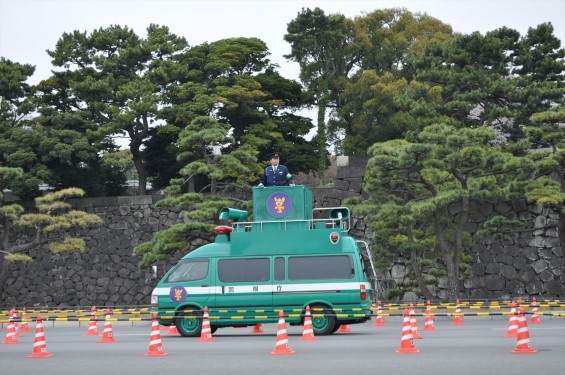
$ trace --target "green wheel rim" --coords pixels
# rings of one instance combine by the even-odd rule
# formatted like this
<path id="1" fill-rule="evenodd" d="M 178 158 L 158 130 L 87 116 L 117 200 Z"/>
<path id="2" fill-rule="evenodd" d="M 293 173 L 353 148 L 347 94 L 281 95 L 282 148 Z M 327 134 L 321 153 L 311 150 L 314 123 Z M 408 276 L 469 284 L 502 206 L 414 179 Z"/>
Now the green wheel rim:
<path id="1" fill-rule="evenodd" d="M 189 333 L 197 332 L 199 330 L 200 326 L 200 321 L 201 320 L 196 317 L 193 316 L 187 317 L 186 316 L 182 318 L 184 319 L 180 319 L 180 324 L 183 330 Z"/>
<path id="2" fill-rule="evenodd" d="M 329 319 L 325 316 L 321 317 L 313 317 L 312 320 L 312 324 L 313 328 L 317 331 L 321 331 L 325 330 L 328 326 L 329 322 Z"/>

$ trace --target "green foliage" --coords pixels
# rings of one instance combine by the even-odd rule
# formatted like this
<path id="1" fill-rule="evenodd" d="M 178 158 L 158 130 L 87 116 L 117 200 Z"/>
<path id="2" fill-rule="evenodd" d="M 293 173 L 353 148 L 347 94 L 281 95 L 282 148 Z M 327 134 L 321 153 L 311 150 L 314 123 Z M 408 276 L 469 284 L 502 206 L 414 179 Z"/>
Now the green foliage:
<path id="1" fill-rule="evenodd" d="M 79 238 L 66 238 L 63 242 L 57 243 L 53 243 L 49 244 L 49 248 L 54 254 L 66 252 L 83 252 L 85 248 L 85 243 L 83 239 Z"/>
<path id="2" fill-rule="evenodd" d="M 92 227 L 102 225 L 102 219 L 97 215 L 71 209 L 72 205 L 65 201 L 70 198 L 82 197 L 85 193 L 82 189 L 71 188 L 48 193 L 35 199 L 36 207 L 35 212 L 26 213 L 23 207 L 18 204 L 4 204 L 0 199 L 0 230 L 2 247 L 0 252 L 4 254 L 4 260 L 8 262 L 31 262 L 32 258 L 25 254 L 29 250 L 49 241 L 49 249 L 54 253 L 84 251 L 85 243 L 83 239 L 74 237 L 68 237 L 68 232 L 75 229 Z M 12 243 L 14 237 L 18 234 L 17 230 L 23 228 L 32 229 L 35 233 L 34 238 L 26 243 Z M 9 173 L 17 174 L 22 172 L 0 167 L 0 177 Z M 5 188 L 10 188 L 11 184 L 7 180 Z M 57 242 L 61 236 L 66 237 L 63 241 Z"/>
<path id="3" fill-rule="evenodd" d="M 403 297 L 405 292 L 403 289 L 397 288 L 392 288 L 385 291 L 385 299 L 388 300 L 392 300 Z"/>
<path id="4" fill-rule="evenodd" d="M 4 260 L 9 263 L 29 263 L 33 262 L 33 260 L 30 256 L 23 254 L 9 254 L 3 257 Z"/>

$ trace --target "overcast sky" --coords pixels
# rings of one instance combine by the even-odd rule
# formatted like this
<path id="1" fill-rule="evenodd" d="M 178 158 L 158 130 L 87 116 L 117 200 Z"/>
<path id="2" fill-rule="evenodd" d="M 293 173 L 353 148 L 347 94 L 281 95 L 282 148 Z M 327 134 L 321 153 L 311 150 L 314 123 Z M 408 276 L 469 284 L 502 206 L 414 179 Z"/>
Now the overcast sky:
<path id="1" fill-rule="evenodd" d="M 403 7 L 414 12 L 424 12 L 452 26 L 455 31 L 466 33 L 477 31 L 483 33 L 504 26 L 517 29 L 523 36 L 529 28 L 548 21 L 554 25 L 556 37 L 565 42 L 565 0 L 357 0 L 302 0 L 118 0 L 0 0 L 0 56 L 16 62 L 36 65 L 36 72 L 29 83 L 36 83 L 48 77 L 52 68 L 49 57 L 45 51 L 52 50 L 63 33 L 77 30 L 90 32 L 98 28 L 117 24 L 131 27 L 139 36 L 144 37 L 147 26 L 151 23 L 168 26 L 171 32 L 185 37 L 191 46 L 231 37 L 257 37 L 266 42 L 271 54 L 270 59 L 281 66 L 281 74 L 287 78 L 298 79 L 298 64 L 285 61 L 283 55 L 290 52 L 290 47 L 283 39 L 288 24 L 302 8 L 321 7 L 326 14 L 340 13 L 351 18 L 382 8 Z"/>

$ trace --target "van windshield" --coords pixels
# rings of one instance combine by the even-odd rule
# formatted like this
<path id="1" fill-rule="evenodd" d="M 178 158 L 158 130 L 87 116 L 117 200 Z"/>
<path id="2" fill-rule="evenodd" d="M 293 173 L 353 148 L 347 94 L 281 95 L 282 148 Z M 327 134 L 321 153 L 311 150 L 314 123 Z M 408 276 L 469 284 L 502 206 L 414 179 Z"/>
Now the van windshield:
<path id="1" fill-rule="evenodd" d="M 170 273 L 165 282 L 170 283 L 179 282 L 200 280 L 206 278 L 208 274 L 209 264 L 209 259 L 192 259 L 190 260 L 182 261 L 176 265 L 172 272 Z"/>

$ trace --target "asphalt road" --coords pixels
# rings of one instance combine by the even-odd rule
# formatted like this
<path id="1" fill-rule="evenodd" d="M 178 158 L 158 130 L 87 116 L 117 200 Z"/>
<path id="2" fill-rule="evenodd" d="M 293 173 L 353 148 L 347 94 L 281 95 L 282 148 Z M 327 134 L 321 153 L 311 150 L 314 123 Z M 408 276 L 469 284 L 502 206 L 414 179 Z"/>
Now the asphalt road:
<path id="1" fill-rule="evenodd" d="M 34 332 L 26 333 L 18 339 L 23 343 L 14 345 L 0 345 L 0 375 L 26 375 L 153 374 L 244 374 L 248 375 L 309 374 L 396 374 L 433 375 L 442 374 L 553 375 L 562 374 L 565 368 L 565 318 L 543 318 L 543 324 L 529 326 L 532 347 L 539 352 L 535 354 L 510 354 L 516 346 L 516 339 L 503 337 L 507 329 L 507 318 L 465 318 L 465 326 L 452 326 L 450 319 L 436 319 L 435 325 L 439 331 L 422 331 L 423 325 L 419 320 L 419 333 L 425 338 L 413 341 L 419 354 L 396 354 L 395 350 L 400 346 L 402 322 L 399 318 L 386 318 L 387 327 L 374 327 L 372 322 L 350 326 L 353 332 L 320 337 L 315 341 L 298 341 L 302 334 L 301 327 L 287 327 L 289 335 L 289 347 L 296 352 L 291 355 L 271 355 L 276 342 L 276 324 L 264 325 L 265 335 L 250 335 L 251 328 L 221 328 L 214 334 L 215 342 L 199 342 L 197 338 L 186 338 L 168 335 L 166 330 L 161 330 L 163 349 L 169 355 L 162 357 L 144 357 L 149 347 L 150 323 L 132 324 L 113 324 L 115 343 L 98 343 L 99 337 L 85 337 L 86 327 L 51 325 L 46 322 L 45 335 L 48 352 L 54 355 L 50 358 L 26 358 L 33 350 Z M 4 337 L 6 331 L 5 327 L 0 333 Z"/>

